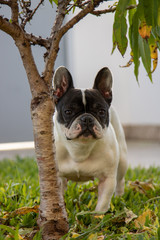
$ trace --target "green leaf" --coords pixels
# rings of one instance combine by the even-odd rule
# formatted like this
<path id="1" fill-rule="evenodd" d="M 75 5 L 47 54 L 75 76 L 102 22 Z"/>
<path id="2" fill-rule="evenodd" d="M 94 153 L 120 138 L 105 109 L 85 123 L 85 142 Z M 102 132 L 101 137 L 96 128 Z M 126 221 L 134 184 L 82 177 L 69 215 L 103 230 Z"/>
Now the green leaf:
<path id="1" fill-rule="evenodd" d="M 118 18 L 114 24 L 114 31 L 115 41 L 117 46 L 119 50 L 123 57 L 124 53 L 125 54 L 128 43 L 128 40 L 126 36 L 127 30 L 127 26 L 126 19 L 123 14 L 120 18 Z"/>
<path id="2" fill-rule="evenodd" d="M 0 225 L 0 229 L 2 229 L 12 234 L 13 235 L 15 240 L 19 240 L 18 233 L 18 228 L 15 229 L 17 230 L 14 230 L 11 228 L 5 225 Z"/>
<path id="3" fill-rule="evenodd" d="M 150 25 L 151 27 L 152 23 L 152 13 L 154 0 L 150 1 L 152 0 L 141 0 L 143 8 L 145 20 L 145 22 L 148 24 L 146 25 Z"/>
<path id="4" fill-rule="evenodd" d="M 125 11 L 127 7 L 130 3 L 130 1 L 126 0 L 119 0 L 116 10 L 116 13 L 118 10 L 118 12 L 123 14 Z"/>
<path id="5" fill-rule="evenodd" d="M 136 11 L 136 8 L 134 8 L 128 11 L 129 13 L 128 17 L 129 21 L 129 24 L 132 25 L 132 20 L 134 15 Z M 136 5 L 136 0 L 131 0 L 130 3 L 130 5 Z"/>
<path id="6" fill-rule="evenodd" d="M 158 18 L 158 1 L 160 0 L 140 0 L 138 6 L 138 15 L 141 21 L 143 22 L 143 21 L 147 23 L 148 26 L 153 26 L 154 28 L 157 24 Z"/>
<path id="7" fill-rule="evenodd" d="M 53 7 L 53 1 L 57 6 L 58 4 L 58 0 L 49 0 L 49 1 Z"/>
<path id="8" fill-rule="evenodd" d="M 41 231 L 38 231 L 34 237 L 33 240 L 41 240 L 42 238 L 42 236 Z"/>
<path id="9" fill-rule="evenodd" d="M 137 10 L 135 7 L 134 9 L 132 9 L 128 11 L 128 16 L 129 24 L 131 27 L 132 23 L 133 17 L 135 13 Z M 131 28 L 129 28 L 129 33 L 130 47 L 131 45 Z M 130 3 L 131 5 L 135 5 L 136 4 L 136 0 L 131 0 Z"/>
<path id="10" fill-rule="evenodd" d="M 122 56 L 125 54 L 128 43 L 128 40 L 126 36 L 127 31 L 126 14 L 126 7 L 129 5 L 130 1 L 126 0 L 119 0 L 118 4 L 116 9 L 114 22 L 113 27 L 113 45 L 112 54 L 115 49 L 116 45 Z"/>
<path id="11" fill-rule="evenodd" d="M 151 61 L 150 50 L 148 42 L 140 36 L 139 37 L 139 42 L 138 40 L 140 54 L 142 59 L 143 64 L 146 70 L 151 81 L 152 81 L 151 70 Z"/>
<path id="12" fill-rule="evenodd" d="M 158 25 L 158 4 L 160 4 L 160 1 L 158 0 L 153 0 L 153 2 L 151 1 L 153 6 L 152 11 L 152 26 L 154 27 Z"/>
<path id="13" fill-rule="evenodd" d="M 53 1 L 51 0 L 48 1 L 51 3 L 52 7 L 53 5 Z"/>
<path id="14" fill-rule="evenodd" d="M 125 15 L 126 17 L 126 11 L 124 12 L 122 12 L 118 10 L 120 8 L 117 8 L 117 10 L 115 14 L 115 18 L 113 26 L 113 48 L 112 52 L 114 51 L 115 47 L 116 46 L 117 46 L 119 50 L 123 57 L 123 54 L 124 56 L 128 44 L 128 40 L 126 36 L 127 30 L 127 25 Z"/>
<path id="15" fill-rule="evenodd" d="M 143 0 L 139 0 L 139 3 L 137 9 L 137 17 L 142 21 L 140 22 L 145 22 L 144 8 L 143 4 Z"/>
<path id="16" fill-rule="evenodd" d="M 54 1 L 55 4 L 58 5 L 58 0 L 51 0 Z"/>
<path id="17" fill-rule="evenodd" d="M 134 13 L 132 24 L 130 28 L 130 38 L 131 48 L 133 52 L 134 69 L 134 72 L 137 80 L 138 82 L 138 71 L 140 62 L 139 61 L 139 56 L 140 58 L 139 54 L 138 39 L 139 35 L 138 30 L 139 25 L 138 12 L 136 11 L 135 15 Z"/>
<path id="18" fill-rule="evenodd" d="M 157 24 L 160 28 L 160 1 L 158 1 L 158 18 L 157 22 L 158 20 Z"/>
<path id="19" fill-rule="evenodd" d="M 158 239 L 159 240 L 160 240 L 160 226 L 157 231 Z"/>

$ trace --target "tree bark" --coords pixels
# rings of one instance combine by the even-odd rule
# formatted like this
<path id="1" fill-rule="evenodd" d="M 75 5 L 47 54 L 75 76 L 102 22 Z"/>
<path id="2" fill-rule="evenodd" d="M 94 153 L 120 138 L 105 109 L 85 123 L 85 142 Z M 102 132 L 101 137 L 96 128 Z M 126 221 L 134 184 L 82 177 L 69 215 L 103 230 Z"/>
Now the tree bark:
<path id="1" fill-rule="evenodd" d="M 33 124 L 35 145 L 36 156 L 39 170 L 40 184 L 40 188 L 41 200 L 40 207 L 38 225 L 43 228 L 42 234 L 44 240 L 56 240 L 63 236 L 68 230 L 67 215 L 64 206 L 63 197 L 60 195 L 59 186 L 57 179 L 56 168 L 54 159 L 54 155 L 55 149 L 53 139 L 53 122 L 52 118 L 54 107 L 53 100 L 45 93 L 41 94 L 43 95 L 37 97 L 32 100 L 31 107 L 31 112 Z"/>
<path id="2" fill-rule="evenodd" d="M 58 181 L 56 165 L 54 160 L 55 156 L 55 150 L 53 134 L 53 115 L 55 107 L 54 102 L 50 93 L 51 86 L 48 85 L 39 74 L 35 63 L 32 54 L 30 43 L 24 36 L 22 31 L 16 39 L 15 37 L 15 43 L 19 50 L 23 63 L 24 67 L 26 71 L 29 82 L 32 95 L 31 106 L 31 115 L 32 119 L 34 136 L 35 148 L 36 157 L 39 171 L 40 193 L 40 203 L 38 224 L 41 229 L 42 227 L 42 235 L 44 240 L 57 240 L 65 234 L 68 230 L 68 224 L 66 211 L 64 205 L 64 201 L 60 191 L 59 190 L 60 186 Z"/>

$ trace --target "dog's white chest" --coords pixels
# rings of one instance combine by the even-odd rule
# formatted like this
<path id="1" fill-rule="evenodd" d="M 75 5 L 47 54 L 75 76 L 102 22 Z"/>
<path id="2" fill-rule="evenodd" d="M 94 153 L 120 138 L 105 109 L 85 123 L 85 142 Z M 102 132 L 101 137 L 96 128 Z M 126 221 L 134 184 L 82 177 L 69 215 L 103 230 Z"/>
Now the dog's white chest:
<path id="1" fill-rule="evenodd" d="M 66 145 L 66 148 L 57 149 L 59 176 L 75 181 L 86 181 L 96 178 L 94 177 L 101 178 L 105 177 L 111 174 L 116 171 L 118 164 L 118 159 L 119 155 L 118 146 L 117 142 L 111 128 L 109 128 L 107 133 L 104 139 L 98 140 L 93 144 L 80 144 L 70 145 Z M 63 156 L 62 154 L 63 151 Z"/>

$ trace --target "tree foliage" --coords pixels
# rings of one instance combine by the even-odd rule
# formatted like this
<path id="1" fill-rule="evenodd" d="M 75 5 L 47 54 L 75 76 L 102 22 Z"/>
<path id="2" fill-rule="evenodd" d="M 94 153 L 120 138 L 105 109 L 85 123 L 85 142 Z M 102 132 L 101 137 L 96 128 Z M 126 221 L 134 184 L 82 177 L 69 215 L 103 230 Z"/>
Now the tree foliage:
<path id="1" fill-rule="evenodd" d="M 158 58 L 158 50 L 160 50 L 160 0 L 129 0 L 131 1 L 125 0 L 119 0 L 116 9 L 114 22 L 113 29 L 113 52 L 116 46 L 122 55 L 124 55 L 128 46 L 128 39 L 131 47 L 131 58 L 129 62 L 128 62 L 126 66 L 130 66 L 133 61 L 134 63 L 134 73 L 138 81 L 138 71 L 140 63 L 140 58 L 144 66 L 151 81 L 152 81 L 152 74 L 155 70 L 157 66 Z M 129 8 L 134 5 L 136 8 Z M 127 37 L 127 30 L 128 32 L 128 38 Z M 128 22 L 126 21 L 128 16 Z M 153 67 L 151 66 L 153 63 Z"/>

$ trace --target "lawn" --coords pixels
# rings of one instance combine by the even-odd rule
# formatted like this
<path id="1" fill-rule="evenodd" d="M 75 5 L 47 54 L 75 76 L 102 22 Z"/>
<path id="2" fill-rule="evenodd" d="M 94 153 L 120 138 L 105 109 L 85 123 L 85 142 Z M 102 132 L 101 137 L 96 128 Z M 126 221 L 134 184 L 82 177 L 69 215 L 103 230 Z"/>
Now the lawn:
<path id="1" fill-rule="evenodd" d="M 104 239 L 121 240 L 128 239 L 139 240 L 143 239 L 154 240 L 160 240 L 160 168 L 150 167 L 152 168 L 146 169 L 142 168 L 128 169 L 126 177 L 126 181 L 125 194 L 121 197 L 114 197 L 112 198 L 110 210 L 104 215 L 95 213 L 94 210 L 97 200 L 97 190 L 98 180 L 88 182 L 84 184 L 79 184 L 69 181 L 68 184 L 68 189 L 65 195 L 65 199 L 68 215 L 70 227 L 69 233 L 62 238 L 66 240 L 73 239 L 103 240 Z M 9 160 L 0 161 L 0 240 L 5 239 L 32 239 L 36 240 L 41 239 L 41 235 L 36 223 L 38 212 L 38 206 L 40 201 L 39 190 L 38 173 L 36 161 L 30 158 L 26 158 L 22 159 L 18 157 L 15 161 Z"/>

